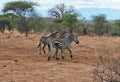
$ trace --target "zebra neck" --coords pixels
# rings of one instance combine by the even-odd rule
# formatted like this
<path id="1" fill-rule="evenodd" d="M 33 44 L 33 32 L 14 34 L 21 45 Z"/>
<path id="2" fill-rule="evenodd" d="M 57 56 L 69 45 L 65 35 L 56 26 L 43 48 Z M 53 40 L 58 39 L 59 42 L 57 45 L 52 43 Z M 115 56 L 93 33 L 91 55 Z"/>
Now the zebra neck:
<path id="1" fill-rule="evenodd" d="M 72 37 L 69 37 L 68 39 L 70 43 L 70 45 L 73 41 Z"/>

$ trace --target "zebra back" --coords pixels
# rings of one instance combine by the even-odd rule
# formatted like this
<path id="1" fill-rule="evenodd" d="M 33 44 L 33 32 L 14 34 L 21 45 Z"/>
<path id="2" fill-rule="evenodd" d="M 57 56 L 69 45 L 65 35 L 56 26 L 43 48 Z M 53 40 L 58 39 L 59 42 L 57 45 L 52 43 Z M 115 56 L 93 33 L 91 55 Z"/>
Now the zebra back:
<path id="1" fill-rule="evenodd" d="M 52 33 L 52 34 L 47 37 L 49 38 L 58 38 L 60 36 L 59 32 L 56 32 Z"/>
<path id="2" fill-rule="evenodd" d="M 63 32 L 60 37 L 62 39 L 66 39 L 68 36 L 68 32 Z"/>
<path id="3" fill-rule="evenodd" d="M 79 43 L 79 41 L 76 35 L 74 34 L 69 35 L 67 38 L 64 39 L 60 38 L 54 40 L 53 43 L 54 45 L 58 47 L 65 48 L 70 47 L 70 46 L 73 41 L 77 44 Z"/>

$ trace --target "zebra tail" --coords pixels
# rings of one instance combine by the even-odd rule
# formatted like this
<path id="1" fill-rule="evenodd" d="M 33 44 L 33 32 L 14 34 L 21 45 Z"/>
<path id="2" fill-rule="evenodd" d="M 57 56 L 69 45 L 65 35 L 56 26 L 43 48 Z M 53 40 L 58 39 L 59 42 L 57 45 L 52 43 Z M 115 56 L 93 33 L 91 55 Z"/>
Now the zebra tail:
<path id="1" fill-rule="evenodd" d="M 40 43 L 37 47 L 39 48 L 40 47 Z"/>

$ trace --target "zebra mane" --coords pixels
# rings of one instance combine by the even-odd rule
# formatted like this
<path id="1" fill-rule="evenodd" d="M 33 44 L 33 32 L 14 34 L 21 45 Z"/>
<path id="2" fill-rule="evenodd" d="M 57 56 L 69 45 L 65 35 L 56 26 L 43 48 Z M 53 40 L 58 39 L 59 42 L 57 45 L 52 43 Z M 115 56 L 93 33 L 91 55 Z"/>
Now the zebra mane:
<path id="1" fill-rule="evenodd" d="M 59 32 L 55 32 L 53 33 L 48 37 L 56 37 Z"/>
<path id="2" fill-rule="evenodd" d="M 67 38 L 67 34 L 66 36 L 67 32 L 63 32 L 60 37 L 60 38 L 64 39 L 62 38 Z"/>

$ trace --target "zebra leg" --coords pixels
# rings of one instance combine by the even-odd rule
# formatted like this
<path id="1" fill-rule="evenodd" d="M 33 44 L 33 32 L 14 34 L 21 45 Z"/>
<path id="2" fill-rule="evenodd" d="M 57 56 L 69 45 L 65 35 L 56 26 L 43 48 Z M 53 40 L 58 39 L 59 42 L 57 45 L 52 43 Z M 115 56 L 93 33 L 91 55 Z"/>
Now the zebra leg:
<path id="1" fill-rule="evenodd" d="M 40 44 L 36 47 L 40 48 Z M 39 54 L 41 55 L 40 51 Z"/>
<path id="2" fill-rule="evenodd" d="M 43 48 L 42 48 L 44 52 L 44 54 L 46 54 L 45 50 L 46 44 L 44 44 Z"/>
<path id="3" fill-rule="evenodd" d="M 73 58 L 71 49 L 69 47 L 68 50 L 70 53 L 70 57 Z"/>
<path id="4" fill-rule="evenodd" d="M 62 60 L 63 58 L 64 60 L 64 52 L 63 51 L 65 50 L 61 49 Z"/>
<path id="5" fill-rule="evenodd" d="M 42 44 L 40 42 L 39 47 L 40 45 L 40 50 L 39 54 L 41 55 L 42 51 Z"/>
<path id="6" fill-rule="evenodd" d="M 56 60 L 59 60 L 58 55 L 58 50 L 60 49 L 56 48 L 56 51 L 54 56 L 56 56 Z"/>
<path id="7" fill-rule="evenodd" d="M 50 45 L 48 43 L 48 62 L 50 60 L 51 56 L 52 49 Z"/>

